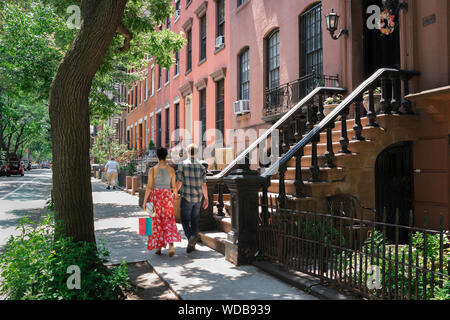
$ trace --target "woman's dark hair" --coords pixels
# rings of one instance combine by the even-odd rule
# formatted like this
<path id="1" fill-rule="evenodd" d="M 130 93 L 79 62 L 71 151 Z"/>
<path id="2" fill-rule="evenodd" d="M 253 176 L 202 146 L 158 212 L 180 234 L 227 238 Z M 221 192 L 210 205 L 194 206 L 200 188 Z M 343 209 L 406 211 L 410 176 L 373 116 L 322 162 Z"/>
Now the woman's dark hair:
<path id="1" fill-rule="evenodd" d="M 168 153 L 167 149 L 160 147 L 162 148 L 158 148 L 156 154 L 157 152 L 157 158 L 160 160 L 166 160 Z"/>

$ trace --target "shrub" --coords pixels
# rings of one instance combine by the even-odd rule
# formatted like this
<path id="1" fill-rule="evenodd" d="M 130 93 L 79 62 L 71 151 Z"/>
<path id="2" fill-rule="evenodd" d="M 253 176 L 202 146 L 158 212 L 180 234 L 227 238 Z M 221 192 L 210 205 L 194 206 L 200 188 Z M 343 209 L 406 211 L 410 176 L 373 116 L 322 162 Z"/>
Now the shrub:
<path id="1" fill-rule="evenodd" d="M 55 237 L 55 232 L 58 228 L 52 215 L 48 216 L 35 226 L 27 218 L 22 220 L 18 228 L 22 232 L 17 236 L 10 238 L 0 259 L 0 266 L 2 282 L 0 284 L 0 294 L 14 300 L 115 300 L 123 297 L 123 292 L 129 288 L 129 282 L 126 263 L 124 261 L 119 267 L 109 268 L 105 267 L 109 253 L 101 243 L 98 247 L 94 243 L 76 242 L 67 237 Z M 81 272 L 81 289 L 68 289 L 67 281 L 71 275 L 68 271 L 68 267 L 73 265 L 78 266 Z"/>
<path id="2" fill-rule="evenodd" d="M 442 288 L 438 288 L 435 296 L 433 300 L 450 300 L 450 280 L 449 280 L 445 282 Z"/>
<path id="3" fill-rule="evenodd" d="M 349 258 L 346 253 L 341 253 L 339 267 L 346 270 L 347 274 L 351 274 L 351 281 L 357 283 L 362 280 L 364 284 L 367 277 L 364 273 L 361 275 L 360 270 L 367 270 L 370 265 L 379 266 L 381 275 L 384 280 L 385 292 L 393 295 L 396 291 L 401 296 L 406 297 L 410 295 L 414 299 L 422 299 L 431 300 L 432 286 L 435 288 L 435 298 L 441 299 L 446 297 L 448 299 L 449 290 L 448 279 L 443 288 L 439 288 L 440 278 L 436 275 L 432 276 L 431 272 L 422 273 L 421 268 L 425 268 L 429 270 L 439 271 L 439 234 L 426 234 L 427 243 L 425 256 L 424 243 L 424 234 L 420 232 L 413 234 L 411 238 L 411 247 L 408 245 L 399 245 L 398 250 L 398 260 L 401 264 L 404 261 L 406 265 L 404 267 L 400 264 L 396 266 L 394 253 L 395 245 L 383 241 L 383 234 L 376 230 L 364 243 L 361 251 L 354 254 Z M 448 249 L 445 249 L 450 242 L 450 238 L 448 234 L 444 234 L 443 241 L 443 271 L 446 275 L 449 267 L 450 253 Z M 373 256 L 368 259 L 366 266 L 365 255 Z M 424 289 L 424 276 L 426 281 L 426 286 Z M 434 258 L 434 266 L 431 264 Z M 409 270 L 409 264 L 411 264 L 411 270 Z M 425 257 L 427 258 L 425 267 Z M 388 254 L 390 249 L 391 255 Z"/>

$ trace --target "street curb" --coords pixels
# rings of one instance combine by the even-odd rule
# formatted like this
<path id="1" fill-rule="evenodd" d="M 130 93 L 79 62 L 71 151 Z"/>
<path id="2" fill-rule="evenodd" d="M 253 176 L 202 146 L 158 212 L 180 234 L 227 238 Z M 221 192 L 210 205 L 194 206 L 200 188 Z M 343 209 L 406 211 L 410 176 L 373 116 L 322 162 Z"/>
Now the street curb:
<path id="1" fill-rule="evenodd" d="M 300 272 L 294 271 L 288 272 L 284 270 L 272 263 L 264 261 L 254 261 L 252 264 L 259 268 L 277 278 L 297 288 L 322 300 L 356 300 L 355 298 L 347 296 L 341 293 L 334 289 L 326 287 L 320 284 L 320 282 L 318 278 Z"/>
<path id="2" fill-rule="evenodd" d="M 183 300 L 183 298 L 176 292 L 168 281 L 162 277 L 148 260 L 141 260 L 143 261 L 139 261 L 127 262 L 127 265 L 133 263 L 147 263 L 152 271 L 153 272 L 157 275 L 160 279 L 179 300 Z M 110 266 L 115 267 L 120 266 L 120 264 L 116 264 L 105 264 L 105 266 Z"/>
<path id="3" fill-rule="evenodd" d="M 161 275 L 153 266 L 150 262 L 151 261 L 146 260 L 146 261 L 150 266 L 158 277 L 163 281 L 174 294 L 179 300 L 184 300 L 179 294 L 165 278 L 161 276 Z"/>

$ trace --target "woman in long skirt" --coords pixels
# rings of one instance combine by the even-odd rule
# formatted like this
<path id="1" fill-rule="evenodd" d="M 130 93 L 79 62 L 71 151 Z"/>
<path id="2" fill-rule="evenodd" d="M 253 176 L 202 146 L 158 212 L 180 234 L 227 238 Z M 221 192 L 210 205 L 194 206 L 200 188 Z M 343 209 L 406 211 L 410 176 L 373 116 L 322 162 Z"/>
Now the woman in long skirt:
<path id="1" fill-rule="evenodd" d="M 152 235 L 148 237 L 147 248 L 149 251 L 156 249 L 155 253 L 161 255 L 161 250 L 169 244 L 169 256 L 171 257 L 175 254 L 174 242 L 181 242 L 181 235 L 178 231 L 176 224 L 174 212 L 174 199 L 178 194 L 175 170 L 166 164 L 166 160 L 168 152 L 164 147 L 157 150 L 158 164 L 149 169 L 147 187 L 144 199 L 143 209 L 146 209 L 146 203 L 153 200 L 154 206 L 154 210 L 156 214 L 152 219 Z"/>

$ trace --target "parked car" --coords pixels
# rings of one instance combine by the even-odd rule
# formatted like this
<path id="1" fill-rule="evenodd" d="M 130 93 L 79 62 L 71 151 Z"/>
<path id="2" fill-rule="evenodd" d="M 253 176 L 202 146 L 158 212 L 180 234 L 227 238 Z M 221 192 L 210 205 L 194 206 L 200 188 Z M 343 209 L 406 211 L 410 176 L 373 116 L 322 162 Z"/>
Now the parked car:
<path id="1" fill-rule="evenodd" d="M 0 176 L 6 176 L 6 173 L 7 165 L 6 161 L 2 160 L 0 160 Z"/>
<path id="2" fill-rule="evenodd" d="M 10 158 L 8 161 L 6 172 L 6 174 L 8 177 L 12 175 L 19 175 L 24 176 L 24 169 L 18 158 Z"/>
<path id="3" fill-rule="evenodd" d="M 31 164 L 32 169 L 39 169 L 40 168 L 40 164 L 36 162 L 35 162 Z"/>
<path id="4" fill-rule="evenodd" d="M 48 162 L 44 162 L 41 164 L 41 168 L 44 169 L 50 169 L 50 163 Z"/>

